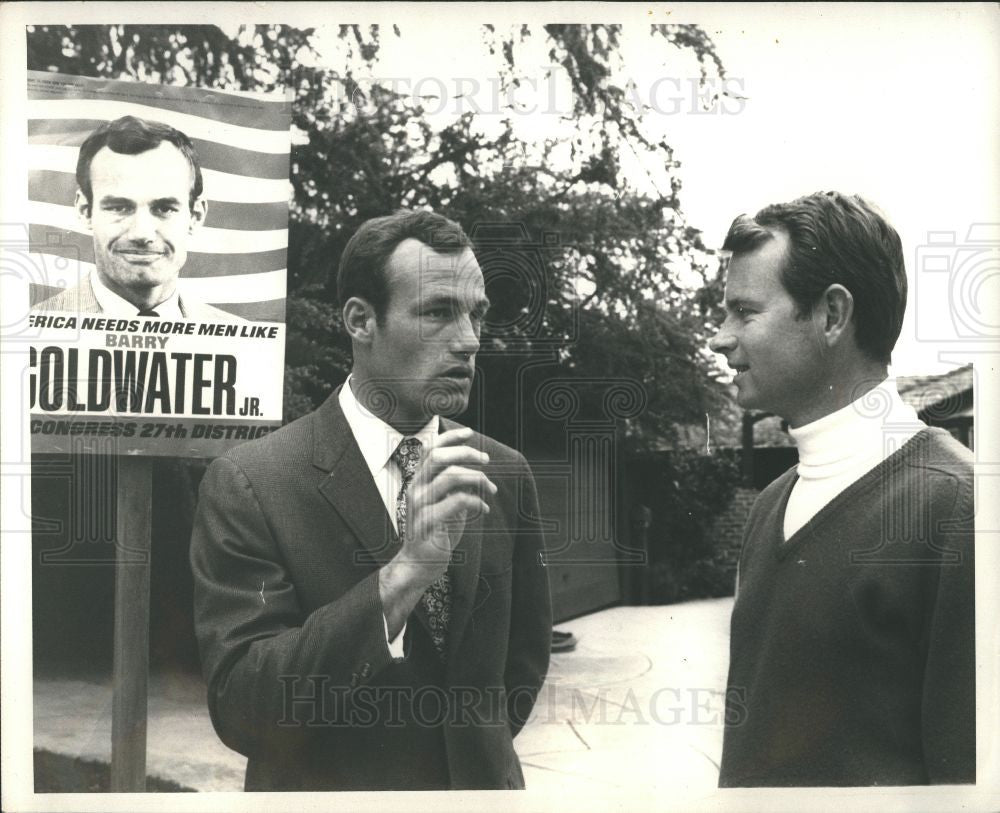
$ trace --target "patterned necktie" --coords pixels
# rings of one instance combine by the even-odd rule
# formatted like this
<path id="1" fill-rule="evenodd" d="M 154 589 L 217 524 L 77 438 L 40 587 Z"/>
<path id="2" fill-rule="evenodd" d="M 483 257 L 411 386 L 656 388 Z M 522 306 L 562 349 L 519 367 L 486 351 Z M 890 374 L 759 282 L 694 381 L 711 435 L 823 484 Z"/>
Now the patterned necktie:
<path id="1" fill-rule="evenodd" d="M 451 585 L 449 575 L 446 571 L 428 587 L 421 597 L 421 602 L 427 613 L 432 639 L 439 654 L 444 660 L 446 651 L 445 647 L 447 630 L 451 611 Z M 393 459 L 399 467 L 402 474 L 402 483 L 397 499 L 397 528 L 401 543 L 406 537 L 407 503 L 407 489 L 413 477 L 420 458 L 422 445 L 418 438 L 404 438 L 393 454 Z"/>
<path id="2" fill-rule="evenodd" d="M 451 616 L 451 581 L 446 570 L 424 592 L 419 601 L 427 612 L 427 619 L 430 623 L 431 635 L 439 655 L 444 659 L 445 653 L 445 640 L 448 630 L 448 621 Z M 406 492 L 420 459 L 420 451 L 423 444 L 415 438 L 402 438 L 392 456 L 403 475 L 403 482 L 396 500 L 396 526 L 399 532 L 400 543 L 406 538 Z"/>

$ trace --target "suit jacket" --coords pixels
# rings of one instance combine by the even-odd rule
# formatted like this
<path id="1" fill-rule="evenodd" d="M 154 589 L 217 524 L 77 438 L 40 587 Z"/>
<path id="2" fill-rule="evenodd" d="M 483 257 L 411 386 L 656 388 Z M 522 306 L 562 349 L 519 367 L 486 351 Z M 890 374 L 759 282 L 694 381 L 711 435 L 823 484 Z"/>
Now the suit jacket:
<path id="1" fill-rule="evenodd" d="M 68 311 L 80 313 L 103 313 L 102 308 L 94 293 L 89 277 L 75 287 L 66 289 L 32 306 L 32 311 Z M 179 297 L 178 302 L 182 315 L 186 318 L 204 321 L 246 321 L 241 317 L 199 301 Z"/>
<path id="2" fill-rule="evenodd" d="M 393 660 L 387 650 L 377 570 L 400 550 L 388 514 L 334 393 L 318 410 L 261 439 L 241 445 L 211 464 L 202 483 L 190 550 L 195 586 L 195 620 L 213 723 L 223 743 L 247 756 L 246 790 L 504 789 L 524 787 L 512 740 L 529 717 L 549 664 L 551 610 L 534 480 L 521 454 L 477 433 L 471 443 L 491 455 L 486 473 L 499 486 L 488 514 L 468 522 L 452 560 L 453 601 L 446 664 L 435 650 L 420 603 L 408 619 L 404 659 Z"/>

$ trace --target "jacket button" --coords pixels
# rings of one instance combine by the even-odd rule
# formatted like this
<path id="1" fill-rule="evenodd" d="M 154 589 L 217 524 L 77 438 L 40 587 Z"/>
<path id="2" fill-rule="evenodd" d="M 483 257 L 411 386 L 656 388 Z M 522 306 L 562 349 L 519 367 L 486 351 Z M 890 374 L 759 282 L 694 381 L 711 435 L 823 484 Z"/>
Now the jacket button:
<path id="1" fill-rule="evenodd" d="M 362 668 L 360 675 L 364 678 L 368 677 L 371 671 L 370 663 L 365 663 Z"/>

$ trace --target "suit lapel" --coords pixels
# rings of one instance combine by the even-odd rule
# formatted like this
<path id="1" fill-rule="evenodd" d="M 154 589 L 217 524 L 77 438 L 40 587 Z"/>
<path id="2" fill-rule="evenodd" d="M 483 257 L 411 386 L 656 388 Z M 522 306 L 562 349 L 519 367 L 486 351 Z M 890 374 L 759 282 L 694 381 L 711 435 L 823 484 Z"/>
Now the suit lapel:
<path id="1" fill-rule="evenodd" d="M 364 549 L 359 552 L 358 564 L 382 566 L 398 552 L 399 546 L 384 505 L 348 423 L 339 406 L 339 387 L 315 413 L 313 464 L 327 474 L 319 484 L 319 491 L 352 530 Z"/>
<path id="2" fill-rule="evenodd" d="M 78 287 L 79 297 L 77 305 L 81 312 L 103 312 L 94 292 L 91 278 L 89 274 L 82 284 Z M 97 273 L 96 270 L 91 273 Z"/>

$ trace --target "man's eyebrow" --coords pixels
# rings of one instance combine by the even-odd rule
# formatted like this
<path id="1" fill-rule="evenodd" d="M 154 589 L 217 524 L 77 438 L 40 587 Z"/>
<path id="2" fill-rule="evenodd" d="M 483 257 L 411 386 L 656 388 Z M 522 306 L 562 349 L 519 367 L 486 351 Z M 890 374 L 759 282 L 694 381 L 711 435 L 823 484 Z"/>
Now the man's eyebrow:
<path id="1" fill-rule="evenodd" d="M 418 304 L 423 308 L 447 306 L 454 308 L 461 304 L 460 298 L 452 294 L 432 294 Z M 476 301 L 470 310 L 475 311 L 485 311 L 489 309 L 492 304 L 490 300 L 484 297 Z"/>
<path id="2" fill-rule="evenodd" d="M 420 305 L 424 307 L 433 306 L 452 305 L 458 301 L 456 297 L 450 294 L 432 293 L 425 298 L 418 300 Z"/>
<path id="3" fill-rule="evenodd" d="M 114 204 L 123 204 L 134 205 L 134 203 L 130 198 L 116 196 L 106 195 L 99 200 L 101 205 Z M 181 205 L 183 201 L 173 196 L 166 196 L 168 197 L 158 198 L 153 201 L 153 205 Z"/>
<path id="4" fill-rule="evenodd" d="M 743 297 L 732 297 L 725 300 L 726 309 L 733 310 L 741 307 L 760 308 L 760 303 L 754 300 Z"/>

